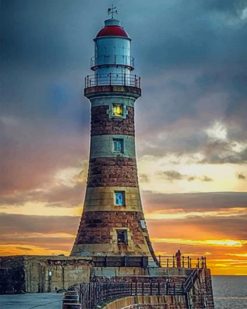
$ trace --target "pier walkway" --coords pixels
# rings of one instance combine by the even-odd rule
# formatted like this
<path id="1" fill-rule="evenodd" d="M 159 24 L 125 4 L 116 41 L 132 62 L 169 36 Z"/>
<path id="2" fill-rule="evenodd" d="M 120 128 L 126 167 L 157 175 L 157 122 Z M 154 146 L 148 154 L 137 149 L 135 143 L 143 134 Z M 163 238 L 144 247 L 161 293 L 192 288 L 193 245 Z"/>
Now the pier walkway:
<path id="1" fill-rule="evenodd" d="M 20 309 L 61 309 L 62 305 L 62 302 L 63 294 L 57 293 L 35 293 L 31 294 L 0 295 L 0 308 L 3 309 L 11 309 L 15 308 Z"/>

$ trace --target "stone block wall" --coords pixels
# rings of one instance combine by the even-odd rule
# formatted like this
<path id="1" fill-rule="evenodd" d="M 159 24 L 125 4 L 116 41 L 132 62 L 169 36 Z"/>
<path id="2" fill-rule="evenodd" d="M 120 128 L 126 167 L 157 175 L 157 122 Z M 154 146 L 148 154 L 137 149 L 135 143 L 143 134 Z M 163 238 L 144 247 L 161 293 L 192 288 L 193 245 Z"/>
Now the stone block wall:
<path id="1" fill-rule="evenodd" d="M 24 261 L 24 257 L 20 256 L 21 257 L 0 257 L 0 294 L 15 293 L 19 293 L 25 291 L 26 287 L 25 286 L 25 276 Z"/>
<path id="2" fill-rule="evenodd" d="M 119 156 L 114 158 L 94 158 L 90 159 L 89 166 L 88 187 L 109 187 L 113 186 L 130 187 L 138 187 L 137 169 L 136 164 L 136 159 L 132 158 L 128 158 Z"/>
<path id="3" fill-rule="evenodd" d="M 71 286 L 79 282 L 88 282 L 89 280 L 91 267 L 90 262 L 85 259 L 60 256 L 20 256 L 22 257 L 15 256 L 11 257 L 0 257 L 0 294 L 17 293 L 28 292 L 26 293 L 49 292 L 56 291 L 62 289 L 67 289 Z"/>
<path id="4" fill-rule="evenodd" d="M 84 232 L 79 232 L 76 240 L 77 246 L 75 249 L 89 255 L 95 256 L 99 255 L 120 255 L 124 254 L 129 255 L 147 255 L 147 243 L 148 233 L 146 227 L 142 227 L 141 223 L 144 219 L 143 212 L 139 211 L 113 211 L 85 211 L 80 222 L 79 230 Z M 117 240 L 117 229 L 123 229 L 127 231 L 128 239 L 127 244 L 119 244 Z M 99 246 L 94 247 L 95 243 Z M 74 255 L 78 252 L 74 251 Z"/>

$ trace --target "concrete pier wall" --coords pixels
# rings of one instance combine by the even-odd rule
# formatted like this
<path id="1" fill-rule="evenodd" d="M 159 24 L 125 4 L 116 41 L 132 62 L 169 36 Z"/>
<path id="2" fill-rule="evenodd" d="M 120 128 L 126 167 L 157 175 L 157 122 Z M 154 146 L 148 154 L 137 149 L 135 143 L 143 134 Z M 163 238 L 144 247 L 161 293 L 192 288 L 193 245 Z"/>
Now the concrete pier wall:
<path id="1" fill-rule="evenodd" d="M 89 282 L 91 265 L 89 260 L 74 257 L 54 256 L 14 256 L 12 257 L 0 257 L 0 294 L 20 293 L 25 292 L 29 293 L 46 292 L 53 292 L 62 289 L 67 289 L 71 286 L 79 282 Z"/>

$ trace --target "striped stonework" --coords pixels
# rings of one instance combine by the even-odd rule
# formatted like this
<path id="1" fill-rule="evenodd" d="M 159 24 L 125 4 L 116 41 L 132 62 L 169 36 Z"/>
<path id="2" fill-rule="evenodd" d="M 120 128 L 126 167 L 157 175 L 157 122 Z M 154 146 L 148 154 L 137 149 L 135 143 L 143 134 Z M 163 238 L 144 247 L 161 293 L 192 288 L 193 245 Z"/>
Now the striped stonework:
<path id="1" fill-rule="evenodd" d="M 95 62 L 92 69 L 96 72 L 93 78 L 88 77 L 86 81 L 85 95 L 91 100 L 91 135 L 89 168 L 86 193 L 83 212 L 77 236 L 71 254 L 79 256 L 99 256 L 123 255 L 152 256 L 153 252 L 149 238 L 141 202 L 138 181 L 135 146 L 135 131 L 134 110 L 135 102 L 141 92 L 138 78 L 130 76 L 130 71 L 134 69 L 129 65 L 121 62 L 129 60 L 130 44 L 130 39 L 126 37 L 111 36 L 113 37 L 99 37 L 95 38 L 96 49 Z M 109 64 L 109 58 L 120 62 Z M 116 57 L 113 53 L 120 53 Z M 107 63 L 104 65 L 104 58 Z"/>
<path id="2" fill-rule="evenodd" d="M 136 162 L 135 158 L 114 157 L 110 158 L 106 157 L 104 158 L 96 158 L 90 159 L 88 181 L 88 187 L 99 187 L 114 186 L 133 187 L 137 187 L 138 185 L 137 173 Z"/>

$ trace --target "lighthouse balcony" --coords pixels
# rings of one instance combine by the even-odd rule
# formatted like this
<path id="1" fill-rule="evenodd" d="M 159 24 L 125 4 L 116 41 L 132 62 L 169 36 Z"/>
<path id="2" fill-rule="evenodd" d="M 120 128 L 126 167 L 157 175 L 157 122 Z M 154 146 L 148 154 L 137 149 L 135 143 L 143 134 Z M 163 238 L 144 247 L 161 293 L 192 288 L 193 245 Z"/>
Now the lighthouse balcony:
<path id="1" fill-rule="evenodd" d="M 122 94 L 131 95 L 137 98 L 141 96 L 140 80 L 139 76 L 126 73 L 122 74 L 114 73 L 110 73 L 105 75 L 93 75 L 85 77 L 85 87 L 84 92 L 85 96 L 89 98 L 93 96 L 98 95 L 102 93 L 107 94 L 114 93 L 118 93 Z"/>
<path id="2" fill-rule="evenodd" d="M 93 57 L 91 59 L 91 69 L 95 71 L 98 68 L 104 66 L 122 66 L 126 67 L 130 70 L 134 70 L 134 58 L 130 56 L 122 55 L 112 55 L 108 56 L 104 55 L 103 56 Z"/>

